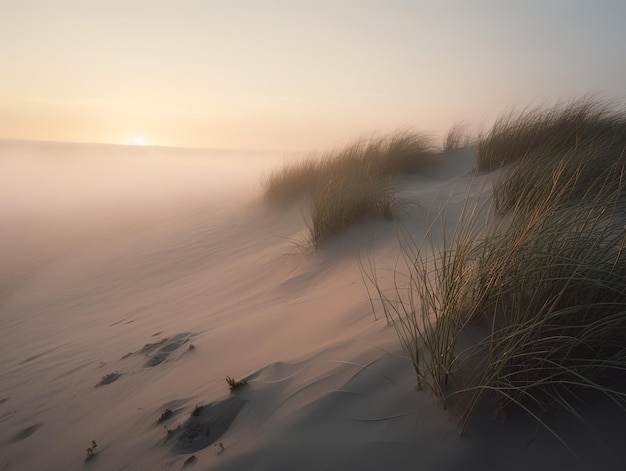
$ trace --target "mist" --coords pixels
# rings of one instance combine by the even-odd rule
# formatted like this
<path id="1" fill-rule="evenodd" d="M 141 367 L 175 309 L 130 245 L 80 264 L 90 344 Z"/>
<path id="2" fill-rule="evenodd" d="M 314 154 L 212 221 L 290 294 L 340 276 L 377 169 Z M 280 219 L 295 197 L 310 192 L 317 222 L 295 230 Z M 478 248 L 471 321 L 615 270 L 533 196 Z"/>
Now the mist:
<path id="1" fill-rule="evenodd" d="M 276 154 L 268 152 L 120 146 L 93 144 L 55 143 L 20 141 L 0 141 L 0 259 L 4 260 L 0 273 L 0 296 L 20 284 L 22 278 L 35 269 L 68 252 L 77 252 L 89 246 L 123 239 L 156 226 L 166 224 L 184 225 L 189 217 L 201 218 L 209 223 L 234 221 L 233 211 L 238 207 L 252 204 L 260 197 L 262 177 L 276 165 Z"/>
<path id="2" fill-rule="evenodd" d="M 130 210 L 157 211 L 175 209 L 188 204 L 221 206 L 243 198 L 251 198 L 260 191 L 261 174 L 272 166 L 274 154 L 266 152 L 101 145 L 97 144 L 50 143 L 21 141 L 0 141 L 0 196 L 2 203 L 0 214 L 1 219 L 26 219 L 64 214 L 99 211 L 122 215 Z"/>

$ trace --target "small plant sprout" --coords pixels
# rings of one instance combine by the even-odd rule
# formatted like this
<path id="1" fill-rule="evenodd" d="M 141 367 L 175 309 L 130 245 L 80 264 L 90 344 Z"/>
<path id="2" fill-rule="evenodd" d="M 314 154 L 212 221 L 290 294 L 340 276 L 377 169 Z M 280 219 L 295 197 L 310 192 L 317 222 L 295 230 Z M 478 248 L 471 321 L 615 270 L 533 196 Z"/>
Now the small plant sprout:
<path id="1" fill-rule="evenodd" d="M 203 409 L 204 409 L 204 404 L 202 403 L 200 403 L 196 405 L 191 413 L 191 416 L 198 416 Z"/>
<path id="2" fill-rule="evenodd" d="M 94 439 L 91 442 L 91 446 L 87 448 L 86 452 L 86 456 L 85 461 L 87 461 L 91 459 L 95 454 L 95 451 L 97 447 L 97 444 Z"/>
<path id="3" fill-rule="evenodd" d="M 160 423 L 166 420 L 171 416 L 173 412 L 171 409 L 167 408 L 166 409 L 162 411 L 161 415 L 157 422 L 158 423 Z"/>
<path id="4" fill-rule="evenodd" d="M 226 377 L 225 380 L 228 386 L 231 393 L 237 389 L 247 384 L 247 380 L 242 380 L 238 381 L 231 377 Z"/>

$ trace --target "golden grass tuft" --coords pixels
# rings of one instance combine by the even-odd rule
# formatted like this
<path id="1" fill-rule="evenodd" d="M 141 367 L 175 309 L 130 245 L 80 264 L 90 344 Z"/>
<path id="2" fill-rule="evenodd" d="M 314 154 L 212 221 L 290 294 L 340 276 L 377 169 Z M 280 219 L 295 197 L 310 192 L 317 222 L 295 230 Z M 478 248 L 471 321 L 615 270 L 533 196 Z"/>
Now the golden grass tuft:
<path id="1" fill-rule="evenodd" d="M 518 113 L 511 112 L 500 117 L 488 133 L 479 138 L 477 168 L 481 171 L 491 171 L 526 158 L 531 158 L 534 162 L 547 154 L 556 155 L 569 150 L 600 142 L 604 145 L 623 144 L 626 140 L 626 114 L 616 111 L 615 107 L 607 103 L 586 97 L 578 100 L 557 105 L 551 108 L 540 107 L 527 109 Z"/>
<path id="2" fill-rule="evenodd" d="M 449 152 L 472 145 L 476 141 L 466 124 L 462 122 L 456 122 L 449 130 L 445 136 L 443 142 L 443 152 Z"/>
<path id="3" fill-rule="evenodd" d="M 264 182 L 264 196 L 267 203 L 271 206 L 275 206 L 281 204 L 288 204 L 299 198 L 311 193 L 315 187 L 319 171 L 319 163 L 314 159 L 310 157 L 306 159 L 298 162 L 285 164 L 281 169 L 271 174 L 269 178 Z"/>
<path id="4" fill-rule="evenodd" d="M 422 135 L 408 132 L 398 132 L 387 136 L 361 139 L 339 150 L 327 153 L 318 159 L 310 158 L 294 164 L 288 164 L 270 176 L 265 183 L 265 199 L 269 205 L 288 204 L 307 195 L 312 198 L 312 220 L 310 230 L 311 244 L 317 248 L 328 238 L 339 234 L 368 217 L 380 217 L 392 219 L 394 210 L 393 190 L 395 177 L 400 174 L 423 171 L 433 164 L 435 155 L 431 141 Z"/>
<path id="5" fill-rule="evenodd" d="M 395 289 L 387 293 L 381 288 L 373 262 L 360 263 L 374 308 L 379 305 L 395 329 L 415 368 L 418 384 L 429 387 L 445 404 L 456 403 L 464 427 L 472 418 L 482 403 L 506 418 L 513 409 L 522 409 L 554 433 L 543 419 L 542 412 L 556 407 L 576 414 L 575 405 L 583 390 L 598 392 L 626 409 L 626 232 L 624 202 L 626 155 L 620 114 L 608 114 L 585 101 L 567 107 L 564 115 L 548 113 L 545 127 L 558 135 L 551 137 L 539 129 L 545 115 L 526 115 L 519 127 L 506 130 L 499 124 L 489 145 L 512 151 L 506 155 L 518 164 L 502 175 L 488 208 L 469 201 L 455 227 L 443 229 L 444 239 L 434 234 L 440 214 L 428 223 L 427 237 L 414 241 L 410 234 L 402 233 L 405 250 L 403 273 L 395 274 Z M 520 142 L 520 129 L 536 139 L 531 147 Z M 469 329 L 476 340 L 463 348 Z"/>

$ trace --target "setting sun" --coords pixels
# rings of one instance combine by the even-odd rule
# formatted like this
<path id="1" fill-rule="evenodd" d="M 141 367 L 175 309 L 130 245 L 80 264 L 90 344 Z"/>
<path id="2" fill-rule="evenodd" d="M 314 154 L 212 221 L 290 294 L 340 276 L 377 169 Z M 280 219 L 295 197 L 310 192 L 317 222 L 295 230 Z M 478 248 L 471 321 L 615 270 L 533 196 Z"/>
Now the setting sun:
<path id="1" fill-rule="evenodd" d="M 134 146 L 145 146 L 146 144 L 146 142 L 144 138 L 140 136 L 136 136 L 138 137 L 134 137 L 132 141 Z"/>

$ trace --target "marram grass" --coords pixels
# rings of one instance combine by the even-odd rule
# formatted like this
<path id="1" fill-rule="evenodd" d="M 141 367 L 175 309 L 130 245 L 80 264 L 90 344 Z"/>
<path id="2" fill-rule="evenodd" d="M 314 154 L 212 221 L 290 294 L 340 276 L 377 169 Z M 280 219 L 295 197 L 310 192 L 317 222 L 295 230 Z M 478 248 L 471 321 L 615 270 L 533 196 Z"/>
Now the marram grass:
<path id="1" fill-rule="evenodd" d="M 422 171 L 431 165 L 435 156 L 431 140 L 421 135 L 408 132 L 400 132 L 382 137 L 361 139 L 340 150 L 330 152 L 317 159 L 312 157 L 294 164 L 287 165 L 270 176 L 265 183 L 265 198 L 269 205 L 288 204 L 304 196 L 310 196 L 312 203 L 312 215 L 309 233 L 311 244 L 317 248 L 326 240 L 341 233 L 351 226 L 369 217 L 392 218 L 394 211 L 394 180 L 397 175 Z"/>
<path id="2" fill-rule="evenodd" d="M 626 114 L 608 103 L 588 98 L 559 104 L 551 108 L 541 107 L 527 109 L 520 112 L 511 112 L 498 118 L 490 130 L 479 139 L 478 147 L 477 168 L 481 171 L 491 171 L 526 158 L 539 162 L 544 158 L 551 159 L 566 151 L 589 145 L 612 145 L 623 146 L 626 142 Z"/>
<path id="3" fill-rule="evenodd" d="M 457 122 L 450 128 L 444 137 L 443 142 L 443 152 L 449 152 L 475 144 L 475 138 L 470 132 L 468 126 L 462 122 Z"/>
<path id="4" fill-rule="evenodd" d="M 490 206 L 481 207 L 469 198 L 457 223 L 438 234 L 438 227 L 446 219 L 443 214 L 431 215 L 425 237 L 401 232 L 405 265 L 396 267 L 395 288 L 386 290 L 381 286 L 373 260 L 360 263 L 375 311 L 380 306 L 414 364 L 418 385 L 428 387 L 447 404 L 455 403 L 463 428 L 485 402 L 503 418 L 514 410 L 524 410 L 548 428 L 542 417 L 544 411 L 557 407 L 576 414 L 575 404 L 583 391 L 591 390 L 604 395 L 626 410 L 626 207 L 624 199 L 626 157 L 621 118 L 584 101 L 565 108 L 565 117 L 552 112 L 541 127 L 537 113 L 523 119 L 521 130 L 535 139 L 528 147 L 515 123 L 510 130 L 502 122 L 482 141 L 510 151 L 504 158 L 494 154 L 488 168 L 506 163 L 515 164 L 497 180 Z M 558 134 L 552 139 L 542 126 Z M 466 344 L 471 329 L 473 342 Z"/>

